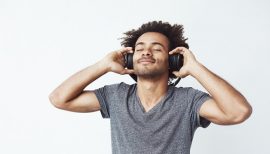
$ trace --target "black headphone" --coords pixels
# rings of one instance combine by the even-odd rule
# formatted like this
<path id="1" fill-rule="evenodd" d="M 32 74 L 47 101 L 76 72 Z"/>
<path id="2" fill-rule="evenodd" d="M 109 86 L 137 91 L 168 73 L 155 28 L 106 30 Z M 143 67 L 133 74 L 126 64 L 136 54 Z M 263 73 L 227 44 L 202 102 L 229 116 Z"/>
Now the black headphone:
<path id="1" fill-rule="evenodd" d="M 169 77 L 173 78 L 177 77 L 173 74 L 171 73 L 174 71 L 179 71 L 180 69 L 183 65 L 183 55 L 181 54 L 171 54 L 173 55 L 169 55 Z M 132 69 L 133 69 L 133 53 L 128 53 L 124 56 L 125 62 L 125 68 Z M 169 85 L 171 85 L 176 86 L 180 80 L 182 78 L 178 78 L 175 82 L 169 81 Z M 130 74 L 130 75 L 137 83 L 137 76 L 134 74 Z"/>

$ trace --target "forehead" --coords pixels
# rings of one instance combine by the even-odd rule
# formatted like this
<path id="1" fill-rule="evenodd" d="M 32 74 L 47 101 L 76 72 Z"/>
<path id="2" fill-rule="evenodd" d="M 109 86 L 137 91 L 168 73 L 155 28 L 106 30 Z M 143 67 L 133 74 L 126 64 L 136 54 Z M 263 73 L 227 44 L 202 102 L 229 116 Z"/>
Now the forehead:
<path id="1" fill-rule="evenodd" d="M 146 32 L 137 39 L 136 44 L 142 42 L 146 44 L 149 43 L 157 42 L 165 46 L 166 47 L 168 47 L 169 43 L 169 42 L 168 38 L 164 35 L 160 33 L 156 32 Z"/>

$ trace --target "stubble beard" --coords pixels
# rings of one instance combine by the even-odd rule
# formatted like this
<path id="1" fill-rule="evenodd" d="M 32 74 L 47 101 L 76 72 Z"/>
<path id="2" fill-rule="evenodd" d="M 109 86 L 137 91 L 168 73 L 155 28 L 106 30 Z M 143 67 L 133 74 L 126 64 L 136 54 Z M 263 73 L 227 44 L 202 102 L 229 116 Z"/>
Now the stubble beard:
<path id="1" fill-rule="evenodd" d="M 151 66 L 138 66 L 141 68 L 135 67 L 134 69 L 134 73 L 138 76 L 136 77 L 147 79 L 154 79 L 159 77 L 163 75 L 165 74 L 163 73 L 167 73 L 167 67 L 166 69 L 164 68 L 155 68 L 157 67 L 151 68 Z"/>

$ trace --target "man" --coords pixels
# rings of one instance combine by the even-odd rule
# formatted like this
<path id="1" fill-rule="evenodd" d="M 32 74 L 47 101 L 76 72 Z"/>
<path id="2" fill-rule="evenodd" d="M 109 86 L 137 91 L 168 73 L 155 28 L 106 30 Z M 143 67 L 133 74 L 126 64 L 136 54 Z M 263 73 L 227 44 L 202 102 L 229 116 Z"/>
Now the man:
<path id="1" fill-rule="evenodd" d="M 50 101 L 58 108 L 71 111 L 80 112 L 92 112 L 100 110 L 103 118 L 110 118 L 111 126 L 112 148 L 113 153 L 118 154 L 175 154 L 177 153 L 186 154 L 190 153 L 191 144 L 195 130 L 199 127 L 207 127 L 211 122 L 221 125 L 228 125 L 240 123 L 247 119 L 253 110 L 245 98 L 239 92 L 223 79 L 216 75 L 199 62 L 188 48 L 188 44 L 183 36 L 183 30 L 182 25 L 171 25 L 168 23 L 154 21 L 142 25 L 139 29 L 126 32 L 126 36 L 121 44 L 126 47 L 110 53 L 101 60 L 94 64 L 80 71 L 69 78 L 53 91 L 50 96 Z M 137 83 L 132 85 L 122 83 L 110 85 L 91 91 L 84 90 L 85 87 L 107 72 L 114 72 L 122 75 L 124 74 L 135 75 L 137 79 Z M 175 87 L 168 84 L 169 79 L 176 77 L 183 78 L 187 76 L 192 76 L 207 90 L 209 94 L 203 92 L 192 88 Z M 179 54 L 183 55 L 183 65 L 180 70 L 174 71 L 169 71 L 169 66 L 168 57 L 174 54 Z M 124 56 L 129 53 L 133 53 L 133 61 L 134 69 L 126 69 Z"/>

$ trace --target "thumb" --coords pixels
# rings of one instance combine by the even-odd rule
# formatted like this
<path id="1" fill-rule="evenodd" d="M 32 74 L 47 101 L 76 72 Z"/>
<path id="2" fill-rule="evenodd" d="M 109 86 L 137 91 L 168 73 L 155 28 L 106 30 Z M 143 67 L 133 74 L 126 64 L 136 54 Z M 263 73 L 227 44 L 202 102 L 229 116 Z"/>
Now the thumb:
<path id="1" fill-rule="evenodd" d="M 132 69 L 124 69 L 122 73 L 120 74 L 134 74 L 134 70 Z"/>
<path id="2" fill-rule="evenodd" d="M 172 72 L 176 77 L 185 78 L 187 75 L 180 71 L 176 71 Z"/>

